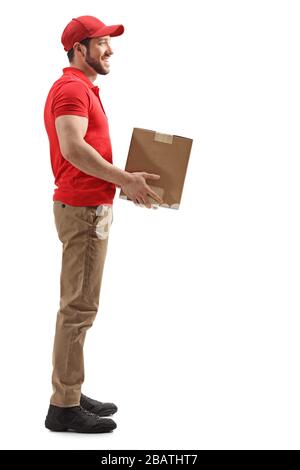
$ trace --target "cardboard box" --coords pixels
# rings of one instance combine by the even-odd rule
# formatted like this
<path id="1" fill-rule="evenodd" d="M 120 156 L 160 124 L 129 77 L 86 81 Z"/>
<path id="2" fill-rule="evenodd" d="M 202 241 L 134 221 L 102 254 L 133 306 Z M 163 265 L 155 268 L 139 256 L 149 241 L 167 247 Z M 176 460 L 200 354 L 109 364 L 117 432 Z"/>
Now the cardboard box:
<path id="1" fill-rule="evenodd" d="M 187 168 L 193 140 L 185 137 L 174 135 L 164 134 L 150 130 L 138 128 L 134 128 L 129 149 L 125 170 L 131 172 L 139 172 L 143 171 L 160 175 L 160 180 L 147 180 L 147 184 L 163 199 L 164 203 L 160 205 L 152 198 L 148 196 L 153 207 L 163 207 L 175 209 L 179 209 Z M 121 189 L 119 197 L 123 199 L 128 199 Z"/>

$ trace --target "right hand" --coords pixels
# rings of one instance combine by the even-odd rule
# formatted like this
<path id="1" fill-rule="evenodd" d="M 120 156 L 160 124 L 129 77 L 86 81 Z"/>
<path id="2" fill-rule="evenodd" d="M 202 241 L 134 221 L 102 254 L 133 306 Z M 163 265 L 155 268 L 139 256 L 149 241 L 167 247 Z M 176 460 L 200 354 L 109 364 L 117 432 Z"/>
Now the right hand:
<path id="1" fill-rule="evenodd" d="M 152 190 L 147 184 L 146 181 L 147 179 L 154 180 L 158 180 L 160 177 L 160 175 L 143 172 L 135 172 L 127 174 L 130 175 L 129 180 L 121 186 L 121 188 L 128 198 L 132 200 L 136 204 L 144 204 L 147 208 L 151 208 L 151 204 L 148 198 L 148 194 L 156 201 L 160 204 L 164 203 L 163 202 L 159 195 Z"/>

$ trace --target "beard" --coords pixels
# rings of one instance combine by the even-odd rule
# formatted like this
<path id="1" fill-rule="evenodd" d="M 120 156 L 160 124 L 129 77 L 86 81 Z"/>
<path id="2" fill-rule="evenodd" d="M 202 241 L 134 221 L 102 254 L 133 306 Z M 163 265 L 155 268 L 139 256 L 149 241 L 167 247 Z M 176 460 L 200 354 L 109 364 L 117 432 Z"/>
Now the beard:
<path id="1" fill-rule="evenodd" d="M 105 75 L 109 73 L 109 70 L 105 69 L 100 62 L 99 62 L 91 57 L 88 48 L 87 51 L 85 59 L 86 63 L 98 74 Z"/>

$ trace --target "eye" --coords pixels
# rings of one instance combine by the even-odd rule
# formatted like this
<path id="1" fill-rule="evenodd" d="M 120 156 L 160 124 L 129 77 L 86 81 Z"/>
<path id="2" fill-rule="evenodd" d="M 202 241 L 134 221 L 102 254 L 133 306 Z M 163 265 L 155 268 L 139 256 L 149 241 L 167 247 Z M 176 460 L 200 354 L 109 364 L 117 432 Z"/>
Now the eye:
<path id="1" fill-rule="evenodd" d="M 102 46 L 105 45 L 110 45 L 110 41 L 101 41 L 97 44 Z"/>

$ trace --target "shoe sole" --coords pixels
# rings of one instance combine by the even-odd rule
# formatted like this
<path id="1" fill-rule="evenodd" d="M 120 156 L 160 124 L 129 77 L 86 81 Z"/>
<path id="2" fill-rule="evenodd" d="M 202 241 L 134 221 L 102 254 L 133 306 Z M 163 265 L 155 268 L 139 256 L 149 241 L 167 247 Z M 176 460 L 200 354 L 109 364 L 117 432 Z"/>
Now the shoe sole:
<path id="1" fill-rule="evenodd" d="M 45 427 L 49 430 L 55 432 L 67 432 L 86 433 L 92 433 L 90 434 L 99 433 L 106 433 L 111 432 L 116 428 L 97 430 L 85 430 L 87 431 L 82 430 L 78 430 L 61 426 L 52 426 L 46 423 L 45 422 Z"/>

